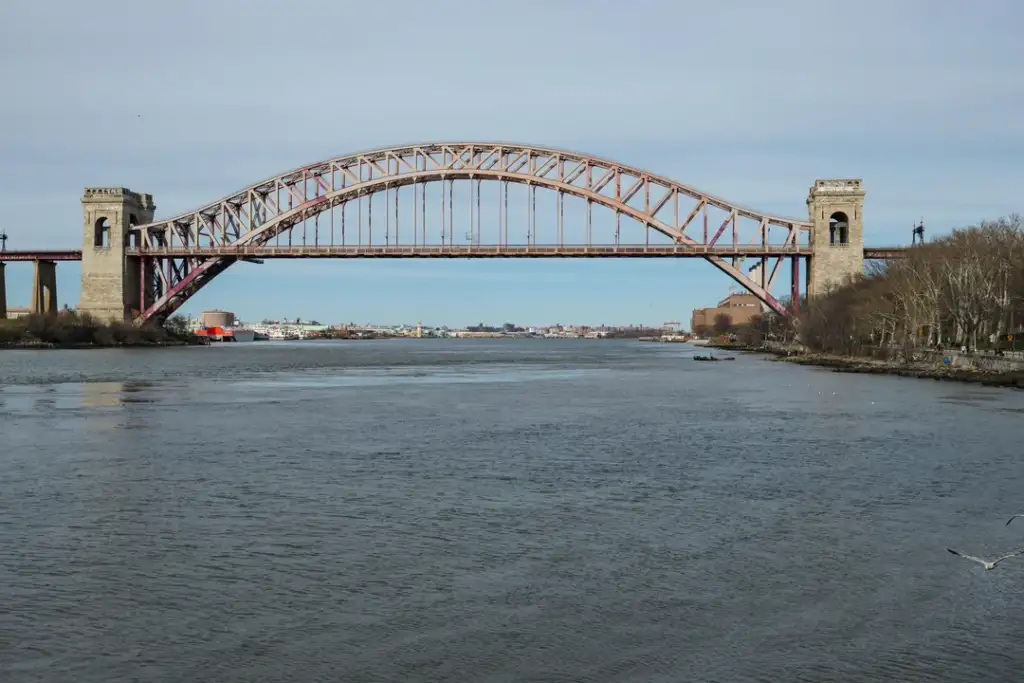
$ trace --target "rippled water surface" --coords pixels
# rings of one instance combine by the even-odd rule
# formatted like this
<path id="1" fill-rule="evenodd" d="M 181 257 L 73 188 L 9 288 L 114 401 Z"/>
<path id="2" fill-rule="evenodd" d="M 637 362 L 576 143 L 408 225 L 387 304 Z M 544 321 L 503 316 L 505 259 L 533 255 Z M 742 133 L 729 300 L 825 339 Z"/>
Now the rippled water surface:
<path id="1" fill-rule="evenodd" d="M 1024 545 L 1024 520 L 1006 527 L 1009 514 L 1024 511 L 1024 393 L 900 378 L 835 374 L 746 356 L 730 363 L 693 363 L 693 347 L 598 341 L 414 341 L 267 343 L 146 351 L 0 352 L 0 681 L 145 681 L 460 681 L 1010 681 L 1024 672 L 1024 556 L 990 571 L 945 552 L 947 546 L 988 557 Z"/>

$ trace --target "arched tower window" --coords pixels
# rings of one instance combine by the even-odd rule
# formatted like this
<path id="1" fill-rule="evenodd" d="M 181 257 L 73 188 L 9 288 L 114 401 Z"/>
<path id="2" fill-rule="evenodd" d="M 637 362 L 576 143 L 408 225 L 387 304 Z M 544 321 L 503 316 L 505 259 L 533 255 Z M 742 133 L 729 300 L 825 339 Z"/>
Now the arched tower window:
<path id="1" fill-rule="evenodd" d="M 95 220 L 94 229 L 94 247 L 109 248 L 111 245 L 110 241 L 111 237 L 111 226 L 108 218 L 101 217 Z"/>
<path id="2" fill-rule="evenodd" d="M 832 214 L 829 220 L 830 245 L 849 245 L 849 220 L 847 214 L 840 211 Z"/>
<path id="3" fill-rule="evenodd" d="M 125 236 L 124 242 L 126 247 L 135 247 L 139 246 L 139 233 L 130 230 Z M 133 213 L 129 215 L 129 229 L 134 228 L 138 223 L 136 216 Z"/>

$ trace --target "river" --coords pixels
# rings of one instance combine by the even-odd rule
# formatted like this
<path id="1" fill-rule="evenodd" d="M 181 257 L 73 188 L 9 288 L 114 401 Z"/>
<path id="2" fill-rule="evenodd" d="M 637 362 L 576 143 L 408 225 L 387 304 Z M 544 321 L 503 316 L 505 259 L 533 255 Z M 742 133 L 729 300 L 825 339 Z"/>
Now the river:
<path id="1" fill-rule="evenodd" d="M 986 557 L 1024 546 L 1024 518 L 1006 527 L 1008 515 L 1024 511 L 1024 392 L 912 379 L 840 374 L 742 355 L 735 362 L 694 363 L 692 346 L 612 341 L 395 340 L 387 341 L 263 343 L 180 349 L 0 352 L 0 679 L 6 683 L 160 681 L 532 682 L 789 681 L 1008 681 L 1024 671 L 1024 556 L 989 571 L 946 552 L 947 546 Z"/>

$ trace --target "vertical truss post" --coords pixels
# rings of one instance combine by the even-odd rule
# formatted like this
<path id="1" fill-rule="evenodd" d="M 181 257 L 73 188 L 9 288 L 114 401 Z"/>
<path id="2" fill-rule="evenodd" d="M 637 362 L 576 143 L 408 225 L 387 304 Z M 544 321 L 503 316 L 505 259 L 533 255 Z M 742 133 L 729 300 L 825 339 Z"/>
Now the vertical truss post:
<path id="1" fill-rule="evenodd" d="M 508 180 L 503 181 L 503 210 L 504 216 L 503 220 L 504 232 L 504 243 L 507 248 L 509 243 L 508 238 Z"/>
<path id="2" fill-rule="evenodd" d="M 649 178 L 644 177 L 644 214 L 650 217 L 650 185 Z M 649 248 L 650 225 L 649 221 L 644 221 L 645 249 Z"/>
<path id="3" fill-rule="evenodd" d="M 673 228 L 681 232 L 679 217 L 679 194 L 678 190 L 673 190 Z M 680 239 L 674 237 L 674 245 L 678 250 Z"/>
<path id="4" fill-rule="evenodd" d="M 799 312 L 800 290 L 800 256 L 793 256 L 791 259 L 791 308 L 794 313 Z"/>
<path id="5" fill-rule="evenodd" d="M 564 215 L 563 202 L 563 193 L 559 190 L 557 193 L 557 209 L 558 215 L 557 219 L 558 229 L 558 242 L 560 249 L 564 244 L 564 228 L 563 219 Z"/>
<path id="6" fill-rule="evenodd" d="M 141 256 L 139 259 L 139 283 L 140 287 L 139 292 L 139 302 L 138 309 L 140 314 L 148 309 L 147 297 L 147 278 L 148 274 L 146 265 L 147 257 Z"/>
<path id="7" fill-rule="evenodd" d="M 703 210 L 703 243 L 705 246 L 708 245 L 708 206 L 707 202 L 704 202 L 702 212 Z"/>

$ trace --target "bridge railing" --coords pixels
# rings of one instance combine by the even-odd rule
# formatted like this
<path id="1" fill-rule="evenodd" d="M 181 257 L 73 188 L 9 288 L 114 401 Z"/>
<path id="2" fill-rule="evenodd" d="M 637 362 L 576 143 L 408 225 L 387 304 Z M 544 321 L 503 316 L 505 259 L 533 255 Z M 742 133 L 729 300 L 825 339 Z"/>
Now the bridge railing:
<path id="1" fill-rule="evenodd" d="M 82 250 L 9 250 L 0 252 L 0 262 L 23 262 L 46 261 L 82 261 Z"/>
<path id="2" fill-rule="evenodd" d="M 678 244 L 666 245 L 639 244 L 599 245 L 564 245 L 552 244 L 498 245 L 461 244 L 447 245 L 360 245 L 303 246 L 264 246 L 173 248 L 133 247 L 126 250 L 127 255 L 164 258 L 215 257 L 297 258 L 308 257 L 334 258 L 384 256 L 431 257 L 447 256 L 566 257 L 637 256 L 659 255 L 681 257 L 702 257 L 708 255 L 748 257 L 773 256 L 806 256 L 811 254 L 810 247 L 798 245 L 742 246 L 723 245 L 718 246 Z"/>

